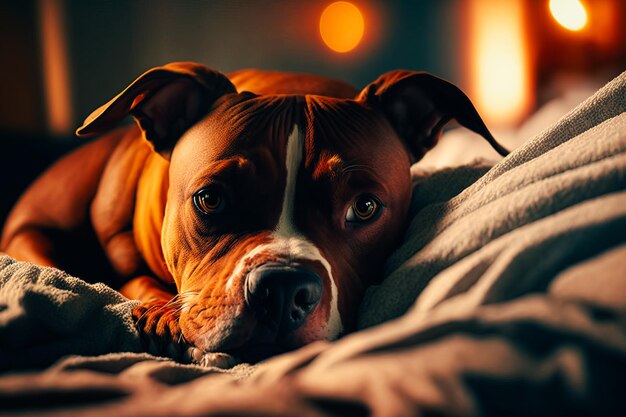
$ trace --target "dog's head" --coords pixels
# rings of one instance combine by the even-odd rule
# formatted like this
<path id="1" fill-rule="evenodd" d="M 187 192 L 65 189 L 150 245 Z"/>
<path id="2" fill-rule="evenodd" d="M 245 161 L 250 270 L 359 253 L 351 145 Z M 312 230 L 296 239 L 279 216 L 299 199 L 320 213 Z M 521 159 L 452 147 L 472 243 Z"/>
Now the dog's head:
<path id="1" fill-rule="evenodd" d="M 237 90 L 226 76 L 193 63 L 178 63 L 150 70 L 105 106 L 93 113 L 78 133 L 86 134 L 104 130 L 130 112 L 155 150 L 170 162 L 168 195 L 161 237 L 164 258 L 181 294 L 188 294 L 179 322 L 185 338 L 201 350 L 245 353 L 289 349 L 320 339 L 333 339 L 354 326 L 356 311 L 364 288 L 381 275 L 382 263 L 403 234 L 411 195 L 410 163 L 421 158 L 437 142 L 444 124 L 453 118 L 496 144 L 469 100 L 458 88 L 429 74 L 401 71 L 387 73 L 354 96 L 344 84 L 338 98 L 319 94 L 331 84 L 315 84 L 310 94 L 258 94 Z"/>

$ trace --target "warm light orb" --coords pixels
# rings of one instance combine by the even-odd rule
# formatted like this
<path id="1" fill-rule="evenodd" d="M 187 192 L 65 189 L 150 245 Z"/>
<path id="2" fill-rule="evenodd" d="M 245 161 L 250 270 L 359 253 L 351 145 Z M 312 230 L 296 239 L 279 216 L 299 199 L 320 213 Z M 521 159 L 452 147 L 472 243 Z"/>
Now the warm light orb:
<path id="1" fill-rule="evenodd" d="M 585 27 L 588 17 L 584 5 L 578 0 L 550 0 L 549 4 L 549 8 L 554 19 L 561 25 L 567 29 L 573 31 L 578 31 Z"/>
<path id="2" fill-rule="evenodd" d="M 351 51 L 358 45 L 362 38 L 364 33 L 364 21 L 362 13 L 354 4 L 344 1 L 338 1 L 331 4 L 324 9 L 320 19 L 320 34 L 325 44 L 331 49 L 336 52 L 343 53 Z"/>
<path id="3" fill-rule="evenodd" d="M 473 0 L 468 2 L 469 7 L 467 14 L 469 24 L 467 36 L 469 41 L 470 58 L 468 72 L 472 97 L 481 113 L 489 125 L 497 125 L 503 127 L 511 127 L 519 123 L 528 112 L 532 104 L 532 84 L 528 41 L 525 36 L 526 18 L 524 0 Z"/>

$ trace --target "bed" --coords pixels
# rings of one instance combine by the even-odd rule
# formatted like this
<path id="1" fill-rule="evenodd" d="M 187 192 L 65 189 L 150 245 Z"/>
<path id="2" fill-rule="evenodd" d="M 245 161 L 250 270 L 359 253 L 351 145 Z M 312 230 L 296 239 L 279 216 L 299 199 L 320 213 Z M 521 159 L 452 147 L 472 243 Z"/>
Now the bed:
<path id="1" fill-rule="evenodd" d="M 223 354 L 206 355 L 201 364 L 185 365 L 143 353 L 129 314 L 136 304 L 102 284 L 90 284 L 57 270 L 16 261 L 2 254 L 0 262 L 0 415 L 164 415 L 336 416 L 481 415 L 620 415 L 626 407 L 626 186 L 626 71 L 560 120 L 493 166 L 479 160 L 459 167 L 431 170 L 415 169 L 411 220 L 403 243 L 387 262 L 385 280 L 368 290 L 359 311 L 359 330 L 334 342 L 319 342 L 255 365 L 242 363 L 229 368 Z"/>

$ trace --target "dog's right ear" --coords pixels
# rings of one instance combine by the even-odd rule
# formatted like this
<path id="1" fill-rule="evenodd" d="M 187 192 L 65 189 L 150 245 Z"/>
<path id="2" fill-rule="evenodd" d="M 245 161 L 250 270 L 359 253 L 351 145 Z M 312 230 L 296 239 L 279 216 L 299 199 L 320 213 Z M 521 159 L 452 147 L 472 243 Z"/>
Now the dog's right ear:
<path id="1" fill-rule="evenodd" d="M 187 62 L 178 62 L 151 69 L 139 77 L 122 92 L 88 116 L 84 123 L 76 132 L 80 137 L 102 132 L 110 129 L 129 114 L 133 116 L 142 131 L 144 136 L 161 155 L 168 159 L 176 142 L 183 133 L 203 116 L 217 99 L 225 94 L 236 93 L 236 89 L 226 76 L 197 63 Z"/>
<path id="2" fill-rule="evenodd" d="M 483 136 L 494 149 L 505 157 L 509 152 L 495 140 L 469 99 L 459 88 L 445 80 L 424 72 L 396 70 L 384 74 L 367 86 L 356 99 L 383 112 L 399 136 L 411 152 L 413 163 L 419 160 L 436 145 L 442 133 L 444 125 L 454 118 L 462 125 Z"/>

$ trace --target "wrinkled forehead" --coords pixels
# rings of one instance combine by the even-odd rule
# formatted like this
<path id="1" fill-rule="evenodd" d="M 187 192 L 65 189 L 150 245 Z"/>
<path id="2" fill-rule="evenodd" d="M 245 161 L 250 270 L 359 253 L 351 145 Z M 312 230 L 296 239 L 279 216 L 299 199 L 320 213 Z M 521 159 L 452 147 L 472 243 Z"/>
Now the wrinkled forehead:
<path id="1" fill-rule="evenodd" d="M 346 162 L 357 161 L 364 164 L 370 159 L 378 161 L 386 159 L 385 155 L 397 154 L 397 147 L 402 145 L 389 140 L 395 136 L 391 127 L 382 115 L 361 103 L 352 100 L 315 96 L 284 95 L 280 96 L 255 96 L 251 94 L 243 93 L 229 96 L 217 102 L 207 116 L 193 127 L 181 138 L 172 155 L 172 161 L 182 160 L 192 171 L 196 165 L 240 155 L 251 155 L 260 150 L 272 150 L 274 159 L 284 161 L 288 138 L 296 127 L 304 139 L 303 161 L 307 166 L 317 163 L 320 157 L 338 159 Z M 377 155 L 373 159 L 367 155 Z"/>

